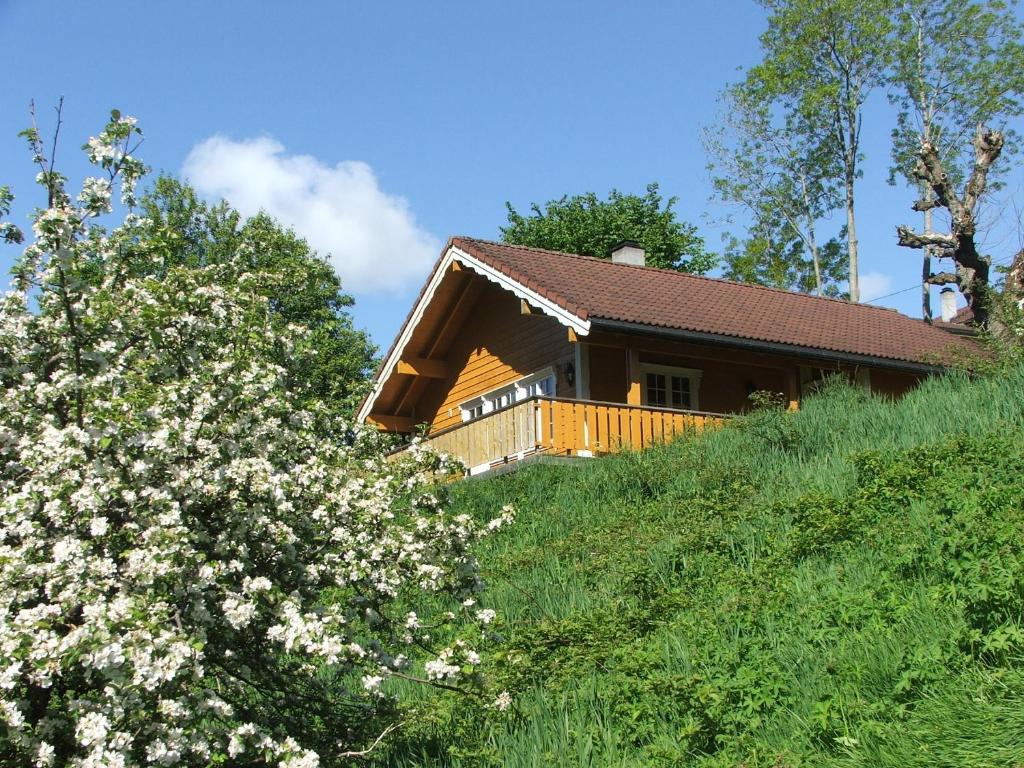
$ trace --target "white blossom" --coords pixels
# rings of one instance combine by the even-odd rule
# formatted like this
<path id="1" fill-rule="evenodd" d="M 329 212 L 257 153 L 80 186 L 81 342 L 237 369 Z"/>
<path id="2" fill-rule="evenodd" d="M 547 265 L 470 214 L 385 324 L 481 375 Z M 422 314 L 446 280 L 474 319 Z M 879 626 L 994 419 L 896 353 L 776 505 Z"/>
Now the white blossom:
<path id="1" fill-rule="evenodd" d="M 362 684 L 364 689 L 372 693 L 376 693 L 380 688 L 384 678 L 379 675 L 364 675 L 362 678 Z"/>
<path id="2" fill-rule="evenodd" d="M 126 205 L 134 205 L 134 188 L 145 169 L 130 151 L 138 130 L 133 119 L 117 115 L 84 150 L 101 175 L 86 180 L 76 201 L 59 189 L 52 207 L 39 211 L 19 267 L 28 284 L 0 296 L 0 719 L 0 750 L 24 764 L 51 765 L 56 744 L 73 748 L 72 767 L 203 764 L 241 755 L 296 768 L 313 768 L 320 760 L 301 733 L 282 734 L 279 723 L 245 721 L 253 688 L 272 679 L 260 665 L 279 662 L 276 680 L 313 681 L 325 667 L 337 668 L 367 702 L 376 702 L 387 675 L 412 663 L 397 651 L 427 641 L 432 630 L 493 621 L 495 612 L 477 605 L 481 584 L 471 544 L 514 519 L 510 508 L 486 525 L 448 514 L 432 483 L 452 470 L 454 461 L 421 446 L 396 463 L 374 449 L 376 434 L 340 424 L 304 397 L 281 364 L 281 355 L 298 354 L 306 328 L 278 323 L 262 290 L 276 276 L 255 270 L 243 249 L 224 263 L 166 269 L 150 278 L 133 259 L 159 259 L 149 219 L 130 213 L 119 227 L 100 228 L 91 221 L 108 212 L 116 184 Z M 425 678 L 450 685 L 477 676 L 481 652 L 457 640 L 424 665 Z M 418 590 L 444 594 L 397 619 L 395 600 Z M 62 698 L 41 709 L 26 702 L 51 693 Z M 441 608 L 454 600 L 465 602 L 458 614 Z"/>
<path id="3" fill-rule="evenodd" d="M 96 712 L 88 712 L 79 719 L 75 729 L 75 737 L 81 745 L 88 747 L 104 740 L 107 735 L 110 725 L 109 720 L 104 714 Z"/>
<path id="4" fill-rule="evenodd" d="M 505 711 L 512 705 L 512 699 L 510 693 L 506 690 L 504 690 L 493 700 L 492 707 L 500 711 Z"/>

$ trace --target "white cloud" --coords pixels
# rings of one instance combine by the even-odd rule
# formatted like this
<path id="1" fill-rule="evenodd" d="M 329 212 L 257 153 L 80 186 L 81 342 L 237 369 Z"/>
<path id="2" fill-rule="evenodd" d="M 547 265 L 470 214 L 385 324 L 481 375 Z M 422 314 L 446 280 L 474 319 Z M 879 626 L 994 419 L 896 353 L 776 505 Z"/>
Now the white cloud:
<path id="1" fill-rule="evenodd" d="M 235 141 L 217 134 L 195 145 L 184 162 L 183 173 L 204 196 L 224 198 L 246 217 L 263 210 L 304 238 L 323 256 L 327 256 L 341 277 L 344 289 L 355 292 L 398 293 L 422 278 L 438 253 L 440 241 L 418 225 L 404 198 L 383 192 L 370 165 L 359 161 L 345 161 L 331 167 L 311 156 L 287 154 L 283 145 L 269 137 Z"/>
<path id="2" fill-rule="evenodd" d="M 891 276 L 880 272 L 867 272 L 859 276 L 860 298 L 861 302 L 868 302 L 882 297 L 891 293 L 893 280 Z"/>

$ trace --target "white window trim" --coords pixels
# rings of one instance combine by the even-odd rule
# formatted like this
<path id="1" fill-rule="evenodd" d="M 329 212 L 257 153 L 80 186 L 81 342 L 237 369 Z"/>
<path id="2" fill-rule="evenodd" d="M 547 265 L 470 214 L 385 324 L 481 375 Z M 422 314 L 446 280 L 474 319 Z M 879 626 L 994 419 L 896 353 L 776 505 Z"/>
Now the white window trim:
<path id="1" fill-rule="evenodd" d="M 483 416 L 496 410 L 494 401 L 507 394 L 515 395 L 512 404 L 528 397 L 529 386 L 550 377 L 555 379 L 555 385 L 557 389 L 557 378 L 553 367 L 548 367 L 522 378 L 489 391 L 460 404 L 460 411 L 463 423 L 469 421 L 473 418 L 470 414 L 471 409 L 479 406 L 483 406 Z"/>
<path id="2" fill-rule="evenodd" d="M 702 370 L 696 369 L 656 364 L 641 363 L 639 367 L 641 388 L 641 402 L 643 406 L 674 409 L 670 406 L 651 406 L 647 400 L 646 373 L 658 373 L 670 376 L 684 377 L 690 380 L 691 405 L 685 410 L 699 410 L 699 392 Z"/>

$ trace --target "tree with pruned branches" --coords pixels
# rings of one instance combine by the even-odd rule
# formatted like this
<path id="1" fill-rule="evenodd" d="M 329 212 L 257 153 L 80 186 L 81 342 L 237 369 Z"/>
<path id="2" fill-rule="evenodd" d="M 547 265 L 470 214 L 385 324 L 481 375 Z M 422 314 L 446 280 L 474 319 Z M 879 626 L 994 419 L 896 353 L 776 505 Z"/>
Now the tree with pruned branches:
<path id="1" fill-rule="evenodd" d="M 1017 148 L 1012 130 L 984 128 L 1001 125 L 1022 113 L 1020 94 L 1024 92 L 1024 48 L 1020 43 L 1022 28 L 1003 1 L 963 2 L 959 0 L 903 0 L 895 9 L 890 100 L 898 107 L 897 126 L 893 133 L 891 181 L 899 174 L 921 189 L 912 209 L 924 214 L 923 230 L 917 233 L 904 226 L 899 229 L 899 245 L 923 250 L 922 307 L 925 318 L 930 318 L 930 285 L 955 284 L 963 292 L 979 323 L 987 325 L 990 318 L 990 260 L 977 251 L 978 206 L 986 190 L 997 184 L 999 164 L 1005 167 Z M 944 208 L 950 216 L 950 232 L 934 233 L 933 211 Z M 932 273 L 932 257 L 952 258 L 955 270 Z"/>

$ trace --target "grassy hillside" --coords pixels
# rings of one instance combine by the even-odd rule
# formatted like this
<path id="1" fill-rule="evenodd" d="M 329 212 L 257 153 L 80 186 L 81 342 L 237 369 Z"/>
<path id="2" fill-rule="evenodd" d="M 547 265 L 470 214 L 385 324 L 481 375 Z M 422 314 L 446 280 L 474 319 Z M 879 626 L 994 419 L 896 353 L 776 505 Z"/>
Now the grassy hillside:
<path id="1" fill-rule="evenodd" d="M 957 376 L 931 381 L 896 404 L 837 387 L 810 401 L 799 414 L 757 413 L 718 433 L 653 450 L 567 466 L 535 466 L 507 476 L 454 486 L 453 505 L 483 519 L 508 502 L 518 508 L 517 524 L 487 543 L 481 554 L 489 589 L 487 604 L 498 610 L 501 641 L 488 670 L 496 690 L 511 690 L 516 707 L 505 713 L 482 709 L 469 700 L 419 689 L 396 744 L 377 759 L 386 765 L 629 766 L 1024 766 L 1024 368 L 973 383 Z"/>

